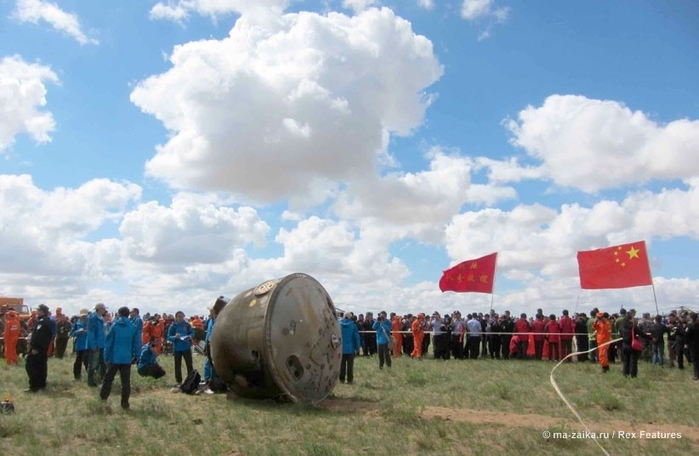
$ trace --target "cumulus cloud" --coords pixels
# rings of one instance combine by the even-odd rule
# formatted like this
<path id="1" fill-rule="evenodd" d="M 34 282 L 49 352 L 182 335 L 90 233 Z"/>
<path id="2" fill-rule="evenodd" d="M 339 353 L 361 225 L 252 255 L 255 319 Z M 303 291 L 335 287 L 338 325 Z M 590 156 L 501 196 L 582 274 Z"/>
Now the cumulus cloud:
<path id="1" fill-rule="evenodd" d="M 202 263 L 206 264 L 223 263 L 234 256 L 236 251 L 242 249 L 249 244 L 264 246 L 270 227 L 260 219 L 256 211 L 249 207 L 240 207 L 237 211 L 233 208 L 216 205 L 215 198 L 200 195 L 180 194 L 174 197 L 170 206 L 165 207 L 154 201 L 142 204 L 136 209 L 124 215 L 119 230 L 125 244 L 128 255 L 134 260 L 161 264 L 167 266 Z"/>
<path id="2" fill-rule="evenodd" d="M 431 10 L 434 6 L 434 1 L 432 0 L 418 0 L 418 5 L 423 8 L 429 10 Z"/>
<path id="3" fill-rule="evenodd" d="M 590 99 L 583 96 L 567 95 L 552 95 L 539 107 L 529 106 L 518 114 L 517 120 L 511 119 L 506 122 L 507 127 L 513 135 L 512 144 L 522 148 L 532 157 L 542 161 L 540 169 L 543 176 L 564 187 L 572 187 L 591 193 L 607 188 L 616 188 L 645 182 L 655 179 L 681 179 L 690 178 L 699 174 L 699 163 L 696 159 L 696 152 L 699 148 L 699 120 L 680 119 L 664 124 L 655 121 L 642 111 L 633 111 L 621 103 L 614 101 Z M 510 166 L 511 173 L 517 166 Z"/>
<path id="4" fill-rule="evenodd" d="M 0 175 L 0 229 L 3 234 L 3 241 L 0 247 L 0 273 L 10 274 L 26 273 L 35 274 L 37 280 L 60 280 L 69 277 L 73 280 L 95 266 L 98 256 L 95 252 L 102 248 L 111 249 L 108 241 L 93 244 L 85 241 L 86 236 L 96 231 L 106 222 L 118 219 L 129 203 L 140 198 L 141 188 L 134 184 L 116 182 L 104 179 L 94 179 L 74 189 L 60 187 L 50 191 L 41 190 L 34 185 L 30 175 Z"/>
<path id="5" fill-rule="evenodd" d="M 235 13 L 244 14 L 279 14 L 283 12 L 289 4 L 289 0 L 256 0 L 252 1 L 248 0 L 168 0 L 165 2 L 158 2 L 150 11 L 150 19 L 158 19 L 171 20 L 177 22 L 181 22 L 189 17 L 193 13 L 203 16 L 207 16 L 213 19 L 221 15 Z"/>
<path id="6" fill-rule="evenodd" d="M 621 202 L 603 200 L 588 208 L 577 203 L 562 205 L 558 210 L 540 205 L 519 205 L 509 211 L 494 208 L 466 212 L 455 216 L 446 229 L 446 249 L 454 262 L 487 253 L 483 251 L 483 246 L 502 252 L 499 258 L 499 266 L 516 274 L 531 269 L 549 277 L 571 278 L 577 275 L 576 251 L 596 248 L 643 239 L 650 241 L 655 238 L 666 239 L 680 237 L 699 239 L 699 230 L 694 222 L 699 215 L 699 180 L 687 181 L 688 189 L 666 189 L 656 194 L 647 191 L 632 193 Z"/>
<path id="7" fill-rule="evenodd" d="M 302 198 L 319 185 L 327 186 L 327 181 L 348 182 L 375 173 L 377 162 L 384 157 L 388 134 L 408 135 L 420 126 L 431 98 L 423 91 L 442 76 L 442 68 L 434 54 L 430 40 L 413 32 L 410 23 L 398 17 L 389 9 L 370 9 L 352 17 L 333 12 L 325 16 L 307 12 L 280 15 L 274 23 L 243 13 L 226 39 L 192 42 L 175 48 L 171 58 L 173 66 L 168 72 L 142 80 L 131 94 L 131 101 L 145 112 L 156 116 L 172 134 L 168 142 L 157 147 L 157 153 L 146 165 L 146 174 L 163 180 L 176 187 L 210 190 L 225 190 L 257 202 L 269 202 L 292 197 Z"/>
<path id="8" fill-rule="evenodd" d="M 56 4 L 41 0 L 17 0 L 16 7 L 12 17 L 21 22 L 29 22 L 35 24 L 44 21 L 57 30 L 64 33 L 73 38 L 81 44 L 99 44 L 98 40 L 88 37 L 82 30 L 77 15 L 73 13 L 68 13 L 64 11 Z"/>
<path id="9" fill-rule="evenodd" d="M 58 77 L 49 67 L 35 63 L 27 63 L 18 55 L 0 59 L 0 153 L 6 151 L 14 142 L 15 136 L 21 133 L 27 133 L 36 141 L 41 143 L 50 141 L 50 134 L 55 128 L 55 122 L 51 113 L 38 109 L 46 104 L 46 82 L 60 83 Z"/>

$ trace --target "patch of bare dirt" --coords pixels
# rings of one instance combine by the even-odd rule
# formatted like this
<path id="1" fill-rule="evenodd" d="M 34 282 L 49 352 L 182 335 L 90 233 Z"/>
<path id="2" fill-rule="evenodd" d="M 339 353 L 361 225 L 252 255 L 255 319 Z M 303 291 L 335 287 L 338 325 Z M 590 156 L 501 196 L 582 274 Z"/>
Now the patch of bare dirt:
<path id="1" fill-rule="evenodd" d="M 570 419 L 529 413 L 523 414 L 462 409 L 455 409 L 440 407 L 425 407 L 421 416 L 426 419 L 441 419 L 449 421 L 464 422 L 478 424 L 492 424 L 507 427 L 519 427 L 545 429 L 556 427 L 566 426 L 576 430 L 585 431 L 581 423 L 572 417 Z M 695 427 L 684 425 L 668 424 L 649 422 L 627 422 L 619 420 L 609 420 L 607 421 L 585 421 L 591 432 L 601 432 L 621 431 L 639 434 L 641 430 L 647 433 L 681 433 L 683 439 L 687 438 L 699 442 L 699 430 Z"/>
<path id="2" fill-rule="evenodd" d="M 329 411 L 338 412 L 368 412 L 376 410 L 378 407 L 378 402 L 338 397 L 328 398 L 319 404 L 319 407 L 323 408 Z"/>

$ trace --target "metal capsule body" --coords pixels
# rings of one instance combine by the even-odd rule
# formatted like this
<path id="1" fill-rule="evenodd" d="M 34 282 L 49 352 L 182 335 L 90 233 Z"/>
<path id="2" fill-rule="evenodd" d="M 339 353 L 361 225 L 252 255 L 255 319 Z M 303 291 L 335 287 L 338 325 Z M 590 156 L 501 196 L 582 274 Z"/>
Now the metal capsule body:
<path id="1" fill-rule="evenodd" d="M 292 401 L 318 402 L 324 399 L 333 389 L 338 377 L 341 358 L 341 333 L 333 302 L 321 284 L 309 275 L 296 273 L 277 279 L 267 281 L 234 297 L 219 313 L 211 335 L 210 346 L 211 358 L 216 372 L 236 394 L 243 397 L 264 398 L 289 397 Z"/>

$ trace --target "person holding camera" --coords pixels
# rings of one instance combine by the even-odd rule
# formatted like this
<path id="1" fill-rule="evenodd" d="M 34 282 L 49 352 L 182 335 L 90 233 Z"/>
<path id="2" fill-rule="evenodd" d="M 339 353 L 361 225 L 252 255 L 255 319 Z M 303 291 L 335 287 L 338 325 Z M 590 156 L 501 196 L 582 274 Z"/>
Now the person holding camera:
<path id="1" fill-rule="evenodd" d="M 377 348 L 379 359 L 379 368 L 383 369 L 384 362 L 389 369 L 391 366 L 391 358 L 390 351 L 388 347 L 388 341 L 391 330 L 391 322 L 386 318 L 388 314 L 384 311 L 381 311 L 378 315 L 377 319 L 373 324 L 372 328 L 376 333 Z"/>
<path id="2" fill-rule="evenodd" d="M 139 375 L 143 377 L 151 377 L 158 379 L 166 375 L 165 370 L 158 364 L 157 357 L 158 357 L 156 344 L 154 340 L 153 340 L 141 347 L 140 355 L 138 361 L 138 366 L 137 370 Z"/>

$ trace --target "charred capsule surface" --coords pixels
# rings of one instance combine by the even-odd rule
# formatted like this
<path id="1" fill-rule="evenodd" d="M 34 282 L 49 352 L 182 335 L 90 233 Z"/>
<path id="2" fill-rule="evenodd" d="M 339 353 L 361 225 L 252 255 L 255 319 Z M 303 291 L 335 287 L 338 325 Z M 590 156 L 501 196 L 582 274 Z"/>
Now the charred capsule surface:
<path id="1" fill-rule="evenodd" d="M 285 396 L 294 401 L 319 402 L 328 396 L 337 381 L 341 358 L 341 333 L 333 302 L 323 286 L 311 276 L 301 273 L 295 273 L 279 279 L 269 280 L 236 296 L 221 310 L 214 325 L 210 342 L 211 358 L 217 373 L 235 393 L 243 397 L 270 398 Z"/>

